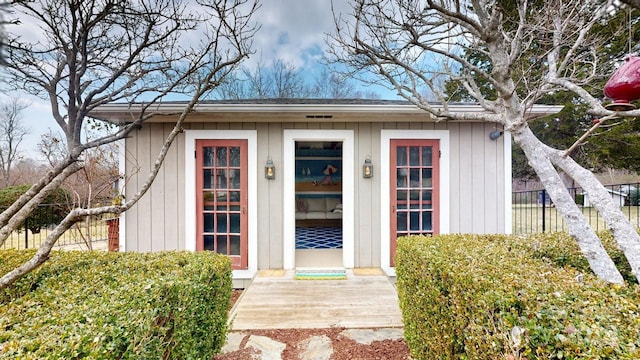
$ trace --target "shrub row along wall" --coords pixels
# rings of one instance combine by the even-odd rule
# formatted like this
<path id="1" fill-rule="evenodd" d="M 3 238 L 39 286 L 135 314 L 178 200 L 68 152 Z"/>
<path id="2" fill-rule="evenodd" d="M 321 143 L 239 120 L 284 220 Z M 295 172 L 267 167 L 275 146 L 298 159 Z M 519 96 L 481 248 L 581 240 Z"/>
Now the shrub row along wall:
<path id="1" fill-rule="evenodd" d="M 17 282 L 13 287 L 0 293 L 0 357 L 27 359 L 55 358 L 134 359 L 209 359 L 222 348 L 226 337 L 228 311 L 232 289 L 230 261 L 226 257 L 207 252 L 190 253 L 184 252 L 169 252 L 159 253 L 53 252 L 49 261 Z M 3 274 L 33 255 L 33 251 L 0 250 L 0 270 Z"/>
<path id="2" fill-rule="evenodd" d="M 640 287 L 636 284 L 621 286 L 604 283 L 587 271 L 573 240 L 565 234 L 544 234 L 537 237 L 524 237 L 493 235 L 442 235 L 431 238 L 416 236 L 400 239 L 397 254 L 397 283 L 405 330 L 405 337 L 414 359 L 640 359 Z"/>

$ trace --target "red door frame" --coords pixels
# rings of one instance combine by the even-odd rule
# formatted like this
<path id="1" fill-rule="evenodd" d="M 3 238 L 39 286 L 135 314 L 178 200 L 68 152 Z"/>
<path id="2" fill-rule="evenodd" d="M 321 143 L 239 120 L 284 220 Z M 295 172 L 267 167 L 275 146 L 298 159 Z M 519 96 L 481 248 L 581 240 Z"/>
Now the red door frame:
<path id="1" fill-rule="evenodd" d="M 409 194 L 410 189 L 418 189 L 420 190 L 431 189 L 432 195 L 430 202 L 423 200 L 421 196 L 418 200 L 412 199 L 408 195 L 406 200 L 400 201 L 400 205 L 407 205 L 407 216 L 410 216 L 410 205 L 417 205 L 422 212 L 422 205 L 427 204 L 431 204 L 432 222 L 432 227 L 431 231 L 411 231 L 408 225 L 406 231 L 407 235 L 412 234 L 435 234 L 439 233 L 439 176 L 440 140 L 430 139 L 391 139 L 390 144 L 390 249 L 390 263 L 392 267 L 396 265 L 394 261 L 396 251 L 398 230 L 397 229 L 397 212 L 399 201 L 397 197 L 398 184 L 397 173 L 398 168 L 397 161 L 397 147 L 432 147 L 432 157 L 431 166 L 417 165 L 411 165 L 407 155 L 407 165 L 402 167 L 409 171 L 412 169 L 432 169 L 431 177 L 432 183 L 431 187 L 412 187 L 409 180 L 405 188 Z"/>
<path id="2" fill-rule="evenodd" d="M 196 251 L 204 251 L 204 238 L 205 234 L 204 227 L 204 206 L 208 204 L 214 206 L 224 204 L 227 209 L 226 214 L 240 214 L 240 255 L 232 255 L 226 254 L 230 257 L 234 269 L 248 269 L 248 263 L 248 153 L 248 141 L 245 139 L 212 139 L 208 140 L 196 140 Z M 239 201 L 232 201 L 229 195 L 229 187 L 216 189 L 216 184 L 212 184 L 212 189 L 204 189 L 204 171 L 206 169 L 227 171 L 227 175 L 230 170 L 239 170 L 240 174 L 240 180 L 239 191 L 240 197 Z M 230 165 L 228 160 L 225 166 L 204 166 L 204 147 L 240 147 L 240 167 Z M 222 200 L 218 200 L 216 194 L 212 200 L 205 200 L 204 193 L 215 193 L 217 190 L 227 190 L 227 196 Z M 230 240 L 227 240 L 227 253 L 231 247 Z M 222 234 L 230 235 L 230 225 L 226 227 L 227 233 Z M 238 210 L 230 210 L 232 206 L 237 206 Z M 214 238 L 214 244 L 218 243 Z"/>

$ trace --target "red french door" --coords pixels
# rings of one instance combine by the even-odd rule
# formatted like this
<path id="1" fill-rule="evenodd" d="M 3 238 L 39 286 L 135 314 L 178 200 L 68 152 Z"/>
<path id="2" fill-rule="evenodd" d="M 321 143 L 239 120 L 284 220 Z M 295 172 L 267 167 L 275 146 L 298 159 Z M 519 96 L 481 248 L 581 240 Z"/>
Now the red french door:
<path id="1" fill-rule="evenodd" d="M 422 140 L 418 139 L 412 140 L 391 140 L 390 158 L 391 180 L 390 179 L 391 231 L 391 265 L 394 266 L 397 238 L 403 236 L 418 234 L 438 234 L 439 227 L 439 140 Z"/>
<path id="2" fill-rule="evenodd" d="M 248 267 L 247 235 L 248 225 L 247 202 L 247 174 L 248 164 L 246 140 L 223 140 L 196 140 L 196 147 L 196 224 L 197 228 L 196 251 L 208 250 L 227 255 L 231 258 L 234 269 L 244 269 Z"/>

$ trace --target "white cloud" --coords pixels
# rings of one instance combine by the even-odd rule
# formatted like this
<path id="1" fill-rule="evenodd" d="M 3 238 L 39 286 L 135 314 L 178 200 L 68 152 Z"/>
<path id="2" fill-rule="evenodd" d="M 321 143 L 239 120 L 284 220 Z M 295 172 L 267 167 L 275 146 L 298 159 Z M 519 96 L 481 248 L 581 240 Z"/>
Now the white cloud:
<path id="1" fill-rule="evenodd" d="M 260 62 L 268 66 L 277 60 L 292 64 L 296 67 L 315 75 L 320 73 L 319 65 L 326 47 L 326 34 L 334 31 L 334 25 L 331 0 L 263 0 L 261 7 L 255 15 L 255 20 L 261 24 L 261 28 L 256 34 L 254 40 L 254 48 L 256 52 L 244 65 L 251 67 Z M 31 97 L 23 96 L 33 103 L 24 113 L 25 124 L 31 129 L 31 133 L 25 141 L 24 150 L 33 153 L 41 135 L 51 129 L 58 130 L 57 124 L 52 118 L 48 102 Z M 28 19 L 22 19 L 19 31 L 25 40 L 44 40 L 42 31 Z M 350 6 L 347 1 L 339 0 L 333 0 L 333 7 L 337 14 L 345 14 L 350 12 Z M 191 40 L 197 41 L 196 37 Z"/>

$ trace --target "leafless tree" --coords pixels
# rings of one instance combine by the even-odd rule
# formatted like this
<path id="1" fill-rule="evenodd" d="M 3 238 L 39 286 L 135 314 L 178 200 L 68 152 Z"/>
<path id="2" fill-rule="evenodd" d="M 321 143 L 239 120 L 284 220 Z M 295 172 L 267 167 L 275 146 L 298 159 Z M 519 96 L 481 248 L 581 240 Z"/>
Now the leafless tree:
<path id="1" fill-rule="evenodd" d="M 610 229 L 629 262 L 636 278 L 640 278 L 640 237 L 593 173 L 577 164 L 565 150 L 549 147 L 536 138 L 528 126 L 527 112 L 544 94 L 559 91 L 575 92 L 590 106 L 591 112 L 605 120 L 616 114 L 604 108 L 600 100 L 589 93 L 585 87 L 596 76 L 602 76 L 595 51 L 608 41 L 592 30 L 619 6 L 616 1 L 562 1 L 558 0 L 522 1 L 478 0 L 471 1 L 449 0 L 358 0 L 353 3 L 351 15 L 335 14 L 336 32 L 329 39 L 333 60 L 350 65 L 352 69 L 375 76 L 374 81 L 383 80 L 395 88 L 399 94 L 440 121 L 455 119 L 488 121 L 504 126 L 524 152 L 569 228 L 596 275 L 609 282 L 622 283 L 623 279 L 593 230 L 563 184 L 556 168 L 562 170 L 583 188 Z M 441 84 L 447 80 L 455 80 L 485 110 L 480 113 L 457 113 L 451 110 Z M 485 58 L 489 66 L 481 66 L 469 60 L 468 54 L 477 54 Z M 624 116 L 640 116 L 640 110 L 628 111 Z M 493 97 L 484 96 L 483 87 L 492 90 Z M 424 98 L 425 93 L 432 94 L 433 99 Z"/>
<path id="2" fill-rule="evenodd" d="M 305 80 L 301 72 L 292 64 L 278 59 L 272 64 L 268 66 L 261 62 L 253 69 L 244 67 L 232 77 L 228 77 L 226 82 L 216 89 L 216 93 L 218 97 L 225 99 L 274 99 L 297 98 L 307 97 L 310 93 L 310 89 Z"/>
<path id="3" fill-rule="evenodd" d="M 278 60 L 268 67 L 261 63 L 252 70 L 246 67 L 242 68 L 239 72 L 230 77 L 216 89 L 216 96 L 223 99 L 285 99 L 316 98 L 327 99 L 366 98 L 375 99 L 380 97 L 376 92 L 372 91 L 363 92 L 357 89 L 352 80 L 340 74 L 325 69 L 315 79 L 312 83 L 303 75 L 302 71 L 290 63 L 286 63 L 281 60 Z"/>
<path id="4" fill-rule="evenodd" d="M 52 247 L 63 232 L 87 216 L 127 211 L 149 189 L 173 141 L 182 129 L 182 124 L 200 99 L 209 95 L 214 88 L 250 54 L 253 36 L 258 29 L 251 19 L 259 5 L 252 0 L 137 0 L 131 1 L 109 0 L 90 1 L 74 0 L 44 0 L 37 2 L 21 2 L 13 7 L 23 23 L 39 27 L 43 37 L 29 42 L 18 35 L 15 29 L 8 28 L 7 65 L 5 69 L 9 80 L 4 84 L 49 100 L 53 117 L 64 134 L 67 155 L 17 201 L 0 215 L 0 246 L 36 207 L 47 193 L 60 186 L 65 179 L 85 166 L 82 155 L 87 150 L 122 139 L 148 119 L 157 115 L 157 103 L 174 94 L 186 96 L 189 100 L 182 110 L 176 112 L 178 120 L 166 139 L 145 182 L 136 194 L 127 194 L 122 204 L 89 208 L 74 208 L 50 234 L 30 260 L 0 278 L 0 288 L 6 287 L 47 260 Z M 115 131 L 85 142 L 81 134 L 90 113 L 98 106 L 112 102 L 126 102 L 131 104 L 130 119 L 125 119 Z"/>
<path id="5" fill-rule="evenodd" d="M 2 175 L 3 187 L 9 186 L 12 173 L 12 167 L 19 158 L 19 147 L 24 138 L 29 132 L 23 123 L 22 116 L 22 112 L 30 105 L 17 98 L 12 98 L 6 102 L 0 105 L 0 164 Z"/>

